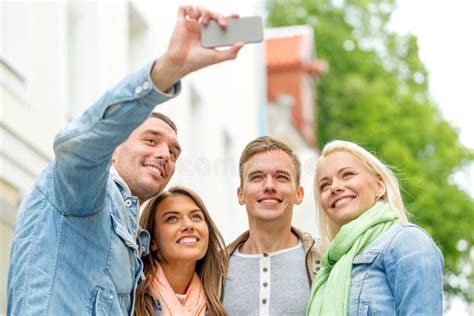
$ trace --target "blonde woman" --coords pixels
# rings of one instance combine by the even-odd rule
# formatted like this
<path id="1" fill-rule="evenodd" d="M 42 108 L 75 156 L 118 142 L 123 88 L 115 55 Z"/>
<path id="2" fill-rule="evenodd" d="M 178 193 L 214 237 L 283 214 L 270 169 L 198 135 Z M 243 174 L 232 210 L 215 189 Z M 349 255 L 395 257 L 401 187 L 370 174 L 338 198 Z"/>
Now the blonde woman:
<path id="1" fill-rule="evenodd" d="M 150 253 L 143 258 L 144 266 L 145 281 L 138 287 L 135 308 L 135 315 L 226 315 L 220 299 L 227 263 L 227 253 L 223 239 L 211 218 L 203 202 L 197 194 L 188 188 L 180 187 L 174 187 L 150 200 L 143 212 L 140 221 L 141 227 L 149 231 L 151 236 Z"/>
<path id="2" fill-rule="evenodd" d="M 330 245 L 322 257 L 322 267 L 314 282 L 308 308 L 308 315 L 442 315 L 442 284 L 443 256 L 429 235 L 419 227 L 408 222 L 397 179 L 389 168 L 367 151 L 354 143 L 343 141 L 332 141 L 324 147 L 316 167 L 314 192 L 323 240 Z"/>

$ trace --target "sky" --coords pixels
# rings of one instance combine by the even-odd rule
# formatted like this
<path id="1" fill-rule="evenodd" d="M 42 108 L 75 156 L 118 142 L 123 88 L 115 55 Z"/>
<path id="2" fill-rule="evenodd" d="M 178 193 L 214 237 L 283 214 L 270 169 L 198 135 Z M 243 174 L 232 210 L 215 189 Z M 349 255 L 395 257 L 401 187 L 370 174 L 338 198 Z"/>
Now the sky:
<path id="1" fill-rule="evenodd" d="M 420 57 L 429 72 L 429 86 L 431 94 L 446 119 L 459 131 L 461 143 L 474 150 L 474 10 L 474 0 L 397 0 L 398 8 L 393 14 L 391 24 L 393 30 L 400 34 L 411 33 L 417 37 L 420 50 Z M 456 178 L 462 187 L 474 197 L 474 163 L 461 174 L 458 174 Z M 447 315 L 468 315 L 464 304 L 455 299 Z"/>
<path id="2" fill-rule="evenodd" d="M 474 18 L 474 1 L 470 0 L 397 0 L 398 8 L 394 13 L 392 19 L 393 29 L 399 33 L 405 33 L 410 32 L 418 37 L 420 49 L 420 56 L 430 74 L 430 92 L 440 107 L 446 119 L 459 129 L 462 142 L 470 148 L 474 148 L 474 125 L 471 121 L 474 117 Z"/>
<path id="3" fill-rule="evenodd" d="M 474 0 L 397 0 L 398 7 L 392 16 L 391 25 L 393 30 L 400 34 L 411 33 L 417 36 L 420 50 L 420 57 L 429 72 L 429 85 L 431 95 L 440 108 L 443 115 L 459 132 L 461 142 L 469 148 L 474 149 L 474 79 Z M 474 163 L 471 166 L 456 174 L 455 181 L 474 198 Z"/>

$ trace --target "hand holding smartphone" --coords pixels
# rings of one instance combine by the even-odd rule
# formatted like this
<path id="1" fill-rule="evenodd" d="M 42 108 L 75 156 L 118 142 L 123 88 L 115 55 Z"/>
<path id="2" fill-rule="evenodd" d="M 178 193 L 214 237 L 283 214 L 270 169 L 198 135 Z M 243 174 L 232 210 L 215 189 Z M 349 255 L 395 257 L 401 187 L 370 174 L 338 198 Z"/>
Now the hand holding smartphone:
<path id="1" fill-rule="evenodd" d="M 249 16 L 251 17 L 233 18 L 227 19 L 227 28 L 222 29 L 216 21 L 210 21 L 207 26 L 201 25 L 201 45 L 206 48 L 210 48 L 226 46 L 230 46 L 236 43 L 255 43 L 263 41 L 263 26 L 261 17 L 257 16 Z"/>

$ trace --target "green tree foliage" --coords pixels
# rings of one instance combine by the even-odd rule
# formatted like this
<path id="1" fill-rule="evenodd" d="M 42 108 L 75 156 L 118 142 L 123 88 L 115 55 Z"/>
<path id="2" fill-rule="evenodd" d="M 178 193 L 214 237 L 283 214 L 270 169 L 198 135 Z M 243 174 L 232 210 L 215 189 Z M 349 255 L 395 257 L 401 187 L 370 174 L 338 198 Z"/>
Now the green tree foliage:
<path id="1" fill-rule="evenodd" d="M 469 301 L 474 301 L 474 264 L 469 257 L 469 252 L 474 252 L 474 200 L 452 181 L 453 174 L 474 161 L 474 153 L 460 143 L 457 131 L 443 118 L 428 92 L 428 73 L 419 57 L 417 38 L 411 35 L 401 36 L 388 31 L 387 24 L 396 5 L 395 0 L 281 0 L 273 0 L 268 3 L 269 14 L 268 23 L 270 27 L 308 24 L 314 27 L 318 58 L 326 60 L 330 70 L 320 81 L 317 88 L 317 139 L 321 146 L 333 139 L 343 139 L 356 142 L 373 151 L 398 173 L 407 207 L 411 214 L 411 220 L 429 231 L 445 256 L 446 286 L 447 292 L 461 294 Z"/>

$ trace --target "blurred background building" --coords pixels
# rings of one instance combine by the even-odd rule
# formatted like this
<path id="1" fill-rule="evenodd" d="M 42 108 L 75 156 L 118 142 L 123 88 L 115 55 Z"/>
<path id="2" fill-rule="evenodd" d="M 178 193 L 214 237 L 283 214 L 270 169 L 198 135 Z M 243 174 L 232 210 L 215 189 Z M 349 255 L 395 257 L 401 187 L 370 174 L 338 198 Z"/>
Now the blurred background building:
<path id="1" fill-rule="evenodd" d="M 0 6 L 0 250 L 0 314 L 5 312 L 7 270 L 11 243 L 19 204 L 41 172 L 53 158 L 52 144 L 56 133 L 73 118 L 78 116 L 106 90 L 129 73 L 138 69 L 165 51 L 174 25 L 179 2 L 148 1 L 58 2 L 2 2 Z M 238 159 L 245 145 L 257 136 L 269 134 L 282 139 L 294 147 L 302 161 L 302 183 L 306 190 L 306 196 L 302 205 L 295 208 L 294 225 L 317 235 L 311 184 L 317 152 L 315 146 L 314 84 L 324 67 L 314 59 L 313 30 L 307 26 L 299 27 L 267 30 L 265 43 L 245 46 L 236 61 L 224 63 L 192 74 L 183 80 L 183 88 L 181 96 L 155 109 L 171 116 L 179 126 L 179 138 L 184 150 L 179 160 L 176 173 L 170 184 L 186 185 L 197 191 L 207 204 L 226 241 L 230 241 L 247 228 L 246 210 L 237 203 L 236 190 L 238 183 Z M 201 1 L 202 5 L 225 14 L 236 12 L 242 16 L 257 15 L 264 16 L 264 1 Z"/>

